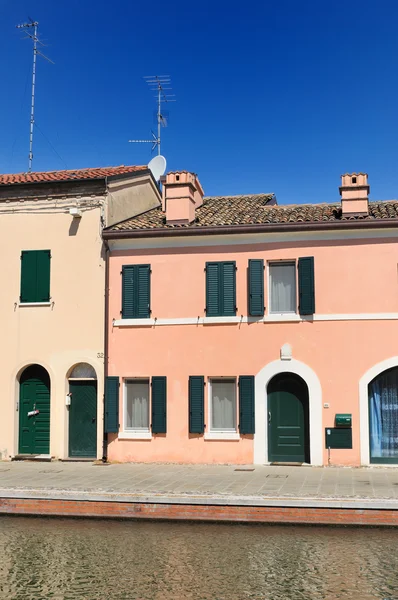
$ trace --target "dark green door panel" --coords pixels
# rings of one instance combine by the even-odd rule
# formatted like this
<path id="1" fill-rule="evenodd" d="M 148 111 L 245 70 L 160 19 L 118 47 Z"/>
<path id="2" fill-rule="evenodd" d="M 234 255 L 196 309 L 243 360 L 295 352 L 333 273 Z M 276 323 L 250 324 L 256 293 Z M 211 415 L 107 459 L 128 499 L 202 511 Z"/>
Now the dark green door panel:
<path id="1" fill-rule="evenodd" d="M 95 458 L 97 451 L 97 382 L 89 380 L 83 381 L 71 381 L 69 383 L 69 390 L 71 394 L 71 403 L 69 409 L 69 456 L 74 457 Z"/>
<path id="2" fill-rule="evenodd" d="M 286 373 L 275 376 L 268 385 L 268 440 L 269 462 L 310 462 L 309 449 L 309 413 L 308 388 L 302 379 L 292 374 Z"/>
<path id="3" fill-rule="evenodd" d="M 20 383 L 19 420 L 19 454 L 49 454 L 50 430 L 50 381 L 49 376 L 46 370 L 38 365 L 32 365 L 26 369 L 21 376 Z M 29 416 L 32 411 L 39 411 L 37 414 Z"/>

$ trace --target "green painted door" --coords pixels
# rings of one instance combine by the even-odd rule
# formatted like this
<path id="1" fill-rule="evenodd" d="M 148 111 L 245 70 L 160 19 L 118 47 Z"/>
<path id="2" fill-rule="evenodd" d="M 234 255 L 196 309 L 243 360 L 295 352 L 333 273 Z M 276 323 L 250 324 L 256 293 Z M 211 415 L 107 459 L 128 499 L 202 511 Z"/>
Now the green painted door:
<path id="1" fill-rule="evenodd" d="M 309 449 L 309 413 L 308 388 L 302 379 L 292 374 L 286 373 L 275 376 L 268 385 L 268 446 L 270 462 L 310 462 Z"/>
<path id="2" fill-rule="evenodd" d="M 33 365 L 24 370 L 20 380 L 19 421 L 19 453 L 36 455 L 41 454 L 49 454 L 50 434 L 50 380 L 47 371 L 42 367 L 38 365 Z"/>
<path id="3" fill-rule="evenodd" d="M 71 381 L 69 383 L 69 390 L 71 394 L 71 403 L 69 409 L 69 456 L 74 457 L 95 458 L 97 451 L 97 382 L 92 380 L 80 381 Z"/>

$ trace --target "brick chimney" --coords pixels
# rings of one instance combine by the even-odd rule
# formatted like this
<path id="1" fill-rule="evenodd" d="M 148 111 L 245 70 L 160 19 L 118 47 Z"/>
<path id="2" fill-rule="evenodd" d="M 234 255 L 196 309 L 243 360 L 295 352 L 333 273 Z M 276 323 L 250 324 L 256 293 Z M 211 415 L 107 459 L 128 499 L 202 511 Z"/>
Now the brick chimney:
<path id="1" fill-rule="evenodd" d="M 351 174 L 345 174 L 341 176 L 342 184 L 340 188 L 342 212 L 343 217 L 368 215 L 368 197 L 370 188 L 368 184 L 368 175 L 365 173 L 353 173 Z"/>
<path id="2" fill-rule="evenodd" d="M 192 223 L 195 219 L 195 209 L 203 204 L 204 191 L 196 175 L 185 171 L 169 172 L 162 181 L 163 187 L 162 200 L 163 210 L 166 214 L 166 219 L 167 223 L 181 224 Z"/>

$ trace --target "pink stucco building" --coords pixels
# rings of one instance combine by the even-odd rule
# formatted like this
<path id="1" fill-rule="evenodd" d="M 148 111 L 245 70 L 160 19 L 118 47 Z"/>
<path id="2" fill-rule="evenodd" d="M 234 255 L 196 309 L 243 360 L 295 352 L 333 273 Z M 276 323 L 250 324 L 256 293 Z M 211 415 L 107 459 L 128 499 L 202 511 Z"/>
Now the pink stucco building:
<path id="1" fill-rule="evenodd" d="M 274 194 L 206 198 L 196 175 L 187 172 L 169 173 L 163 183 L 163 205 L 104 229 L 104 237 L 109 247 L 105 416 L 110 461 L 167 461 L 191 463 L 295 463 L 357 465 L 398 463 L 398 201 L 369 202 L 367 174 L 343 175 L 340 190 L 341 198 L 334 204 L 278 206 Z"/>

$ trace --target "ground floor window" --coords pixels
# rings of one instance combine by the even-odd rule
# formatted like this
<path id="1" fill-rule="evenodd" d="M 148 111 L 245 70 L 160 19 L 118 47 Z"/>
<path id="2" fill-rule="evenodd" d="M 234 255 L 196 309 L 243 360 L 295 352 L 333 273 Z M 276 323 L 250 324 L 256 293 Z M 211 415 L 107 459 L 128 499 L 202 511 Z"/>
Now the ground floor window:
<path id="1" fill-rule="evenodd" d="M 150 426 L 149 415 L 150 405 L 149 398 L 149 380 L 140 380 L 126 380 L 124 385 L 125 387 L 124 399 L 125 405 L 125 410 L 124 429 L 127 431 L 149 431 L 149 424 Z"/>
<path id="2" fill-rule="evenodd" d="M 398 463 L 398 368 L 393 368 L 382 373 L 375 378 L 369 385 L 370 438 L 370 456 L 371 462 L 391 462 Z"/>
<path id="3" fill-rule="evenodd" d="M 237 427 L 236 410 L 237 399 L 236 388 L 236 379 L 219 378 L 210 380 L 210 430 L 213 432 L 236 432 Z"/>

